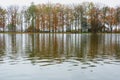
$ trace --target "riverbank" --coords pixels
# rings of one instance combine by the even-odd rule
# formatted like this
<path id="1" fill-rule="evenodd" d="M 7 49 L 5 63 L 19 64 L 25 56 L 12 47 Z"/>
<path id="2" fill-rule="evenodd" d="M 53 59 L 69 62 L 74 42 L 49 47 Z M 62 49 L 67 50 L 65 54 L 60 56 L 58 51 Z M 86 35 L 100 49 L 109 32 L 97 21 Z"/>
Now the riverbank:
<path id="1" fill-rule="evenodd" d="M 117 34 L 120 33 L 120 32 L 99 32 L 95 33 L 89 32 L 0 32 L 0 33 L 13 34 L 30 34 L 39 33 L 52 34 L 80 34 L 89 33 L 93 34 L 104 33 L 108 33 L 109 35 L 109 33 L 113 34 Z"/>

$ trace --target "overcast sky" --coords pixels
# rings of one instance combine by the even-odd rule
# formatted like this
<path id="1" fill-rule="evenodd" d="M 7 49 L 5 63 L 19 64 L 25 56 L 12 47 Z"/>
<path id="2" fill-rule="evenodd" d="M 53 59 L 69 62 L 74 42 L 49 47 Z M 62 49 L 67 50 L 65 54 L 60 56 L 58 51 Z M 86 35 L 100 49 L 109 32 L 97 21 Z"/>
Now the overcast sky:
<path id="1" fill-rule="evenodd" d="M 40 2 L 40 4 L 49 2 L 54 3 L 59 3 L 68 4 L 79 3 L 89 1 L 89 2 L 102 3 L 107 5 L 111 7 L 114 7 L 120 5 L 120 0 L 0 0 L 0 6 L 7 7 L 5 6 L 16 5 L 23 6 L 27 6 L 32 2 L 36 3 L 34 4 L 39 4 Z"/>

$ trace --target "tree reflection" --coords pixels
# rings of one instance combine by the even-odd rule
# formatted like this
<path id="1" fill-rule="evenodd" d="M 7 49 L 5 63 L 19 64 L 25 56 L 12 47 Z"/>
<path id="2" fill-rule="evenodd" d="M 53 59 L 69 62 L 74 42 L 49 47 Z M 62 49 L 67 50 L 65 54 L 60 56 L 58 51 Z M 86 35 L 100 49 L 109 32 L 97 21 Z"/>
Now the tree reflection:
<path id="1" fill-rule="evenodd" d="M 17 50 L 16 41 L 16 34 L 10 34 L 11 38 L 11 40 L 12 52 L 13 50 L 15 54 Z"/>
<path id="2" fill-rule="evenodd" d="M 89 46 L 88 48 L 89 44 L 88 46 L 89 42 L 89 38 L 88 35 L 84 34 L 82 35 L 81 36 L 81 44 L 80 42 L 81 46 L 81 51 L 80 55 L 82 56 L 79 56 L 83 58 L 83 61 L 86 61 L 87 60 L 88 52 Z"/>
<path id="3" fill-rule="evenodd" d="M 89 52 L 91 54 L 89 54 L 93 59 L 98 52 L 98 49 L 100 41 L 98 43 L 98 38 L 100 37 L 96 34 L 92 34 L 91 36 L 90 34 L 90 45 L 89 49 L 90 47 Z"/>
<path id="4" fill-rule="evenodd" d="M 5 53 L 5 35 L 0 35 L 0 57 L 2 57 Z"/>
<path id="5" fill-rule="evenodd" d="M 3 55 L 7 57 L 8 56 L 13 60 L 18 58 L 21 57 L 24 59 L 24 57 L 27 57 L 33 63 L 38 63 L 38 60 L 42 60 L 47 59 L 49 64 L 49 62 L 57 61 L 57 63 L 61 63 L 65 61 L 65 60 L 72 59 L 82 62 L 84 62 L 98 58 L 102 58 L 101 59 L 112 57 L 113 58 L 120 59 L 120 43 L 119 34 L 113 34 L 115 35 L 107 34 L 58 34 L 60 33 L 56 34 L 52 33 L 50 34 L 3 34 L 5 35 L 0 34 L 0 54 L 1 58 Z"/>

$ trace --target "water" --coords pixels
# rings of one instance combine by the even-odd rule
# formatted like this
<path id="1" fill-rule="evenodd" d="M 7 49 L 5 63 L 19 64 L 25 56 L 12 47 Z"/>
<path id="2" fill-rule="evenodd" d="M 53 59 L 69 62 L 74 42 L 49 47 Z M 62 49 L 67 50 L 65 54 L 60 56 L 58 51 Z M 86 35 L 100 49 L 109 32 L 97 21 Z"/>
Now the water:
<path id="1" fill-rule="evenodd" d="M 119 74 L 120 68 L 120 34 L 95 34 L 97 35 L 89 34 L 0 34 L 0 80 L 120 80 L 120 72 Z"/>

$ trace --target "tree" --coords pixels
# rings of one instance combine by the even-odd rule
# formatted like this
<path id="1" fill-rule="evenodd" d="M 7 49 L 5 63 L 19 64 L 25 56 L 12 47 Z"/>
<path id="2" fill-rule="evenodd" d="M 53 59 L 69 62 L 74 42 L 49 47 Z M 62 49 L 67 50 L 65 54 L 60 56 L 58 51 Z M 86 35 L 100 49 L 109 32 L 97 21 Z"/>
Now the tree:
<path id="1" fill-rule="evenodd" d="M 77 26 L 80 31 L 81 28 L 81 32 L 85 30 L 86 27 L 87 29 L 87 24 L 86 11 L 86 6 L 82 5 L 77 5 L 75 8 L 75 13 L 77 14 L 76 17 Z M 75 24 L 76 24 L 76 23 L 75 22 Z"/>
<path id="2" fill-rule="evenodd" d="M 106 6 L 102 8 L 101 11 L 101 22 L 103 25 L 103 32 L 105 32 L 105 24 L 107 23 L 107 19 L 108 9 L 110 9 Z"/>
<path id="3" fill-rule="evenodd" d="M 30 19 L 30 24 L 32 25 L 28 26 L 35 32 L 36 27 L 35 29 L 36 23 L 35 25 L 36 21 L 35 23 L 36 15 L 36 13 L 37 9 L 33 2 L 32 2 L 30 6 L 28 7 L 27 12 L 26 12 L 28 16 L 27 17 L 29 21 Z"/>
<path id="4" fill-rule="evenodd" d="M 1 7 L 0 8 L 0 28 L 2 28 L 4 32 L 5 27 L 5 23 L 6 19 L 5 21 L 6 15 L 6 10 Z"/>
<path id="5" fill-rule="evenodd" d="M 8 29 L 11 31 L 16 31 L 17 24 L 17 20 L 18 16 L 17 18 L 18 12 L 18 8 L 20 7 L 16 6 L 11 6 L 9 7 L 8 7 L 7 11 L 8 25 Z"/>
<path id="6" fill-rule="evenodd" d="M 91 29 L 91 31 L 95 33 L 98 32 L 99 26 L 99 10 L 100 12 L 99 8 L 98 8 L 92 3 L 90 3 L 89 6 L 88 17 L 89 15 L 89 22 Z"/>
<path id="7" fill-rule="evenodd" d="M 118 29 L 118 25 L 120 24 L 120 7 L 117 7 L 115 11 L 115 22 L 116 20 L 115 24 L 117 29 Z"/>
<path id="8" fill-rule="evenodd" d="M 107 24 L 109 25 L 110 31 L 111 32 L 113 32 L 113 24 L 114 26 L 116 21 L 115 20 L 115 9 L 113 8 L 109 8 L 108 10 L 108 14 L 106 18 L 107 18 Z"/>

